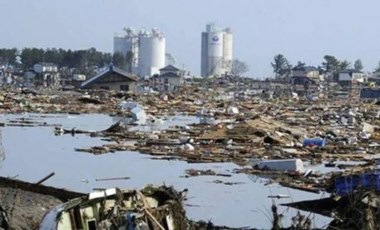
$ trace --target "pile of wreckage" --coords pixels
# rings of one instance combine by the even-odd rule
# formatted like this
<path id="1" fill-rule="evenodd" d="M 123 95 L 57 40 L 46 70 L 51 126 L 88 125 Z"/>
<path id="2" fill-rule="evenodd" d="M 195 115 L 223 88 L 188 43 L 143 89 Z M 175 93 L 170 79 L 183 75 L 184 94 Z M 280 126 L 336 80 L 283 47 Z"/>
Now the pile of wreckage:
<path id="1" fill-rule="evenodd" d="M 372 230 L 380 228 L 380 172 L 377 167 L 367 167 L 365 168 L 356 168 L 349 172 L 342 172 L 336 173 L 330 178 L 329 182 L 326 186 L 326 191 L 331 194 L 329 197 L 315 200 L 295 202 L 282 205 L 299 209 L 305 211 L 322 215 L 333 219 L 327 228 L 328 229 L 367 229 Z"/>
<path id="2" fill-rule="evenodd" d="M 118 188 L 104 189 L 96 189 L 88 194 L 79 193 L 43 185 L 39 182 L 33 183 L 2 177 L 0 177 L 0 198 L 1 203 L 0 210 L 0 228 L 6 230 L 12 229 L 69 230 L 79 229 L 90 230 L 110 230 L 114 229 L 141 230 L 209 230 L 236 229 L 227 227 L 216 226 L 209 222 L 200 221 L 196 222 L 188 219 L 185 212 L 183 202 L 186 198 L 186 189 L 180 192 L 176 191 L 173 187 L 148 185 L 139 190 L 135 189 L 123 190 Z M 43 181 L 49 178 L 45 177 Z"/>
<path id="3" fill-rule="evenodd" d="M 376 168 L 379 162 L 375 161 L 380 145 L 380 105 L 373 103 L 333 99 L 313 99 L 288 96 L 277 96 L 265 87 L 254 90 L 250 89 L 253 83 L 241 84 L 223 83 L 206 80 L 201 82 L 183 87 L 181 93 L 164 95 L 150 94 L 139 94 L 105 91 L 59 92 L 39 92 L 27 90 L 11 91 L 4 90 L 0 96 L 0 112 L 5 113 L 33 112 L 38 113 L 106 113 L 113 116 L 121 117 L 120 121 L 103 131 L 79 130 L 71 127 L 65 128 L 60 126 L 55 128 L 55 134 L 88 135 L 106 140 L 110 144 L 75 149 L 80 151 L 98 154 L 129 150 L 151 155 L 157 159 L 182 160 L 192 163 L 232 162 L 240 166 L 249 166 L 235 170 L 234 173 L 262 175 L 284 186 L 317 193 L 324 191 L 331 193 L 332 197 L 313 201 L 299 202 L 285 205 L 335 218 L 329 228 L 352 229 L 378 229 L 380 176 Z M 58 206 L 46 215 L 41 229 L 74 229 L 79 228 L 92 229 L 118 227 L 137 226 L 141 229 L 186 229 L 191 228 L 180 205 L 180 195 L 169 189 L 148 187 L 140 191 L 114 189 L 97 191 L 87 196 L 82 196 Z M 304 162 L 345 170 L 339 174 L 330 172 L 324 174 L 304 169 Z M 193 117 L 196 123 L 179 126 L 171 126 L 170 115 Z M 0 126 L 44 126 L 49 125 L 24 119 L 15 119 Z M 218 175 L 211 171 L 188 171 L 186 176 L 209 175 Z M 365 161 L 361 164 L 343 164 L 336 161 Z M 164 124 L 170 128 L 159 128 Z M 151 128 L 139 129 L 147 126 Z"/>
<path id="4" fill-rule="evenodd" d="M 76 198 L 58 206 L 47 213 L 43 219 L 40 226 L 40 230 L 53 229 L 84 229 L 88 230 L 105 229 L 130 229 L 161 230 L 190 229 L 182 204 L 183 196 L 172 188 L 163 186 L 159 187 L 148 186 L 140 190 L 121 190 L 116 188 L 94 191 L 87 196 Z"/>

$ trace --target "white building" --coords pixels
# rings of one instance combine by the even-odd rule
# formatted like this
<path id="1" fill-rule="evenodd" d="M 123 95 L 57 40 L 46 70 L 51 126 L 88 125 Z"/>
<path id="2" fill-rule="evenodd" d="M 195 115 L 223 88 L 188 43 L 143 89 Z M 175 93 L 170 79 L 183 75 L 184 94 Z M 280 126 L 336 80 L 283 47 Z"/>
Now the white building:
<path id="1" fill-rule="evenodd" d="M 38 63 L 33 66 L 34 72 L 37 73 L 38 80 L 34 83 L 38 86 L 49 87 L 57 88 L 60 87 L 60 82 L 61 80 L 60 75 L 58 71 L 58 67 L 56 64 L 50 63 Z"/>
<path id="2" fill-rule="evenodd" d="M 137 74 L 141 77 L 149 77 L 160 72 L 158 71 L 165 66 L 165 57 L 166 41 L 164 36 L 158 29 L 154 29 L 150 32 L 143 30 L 136 34 L 132 29 L 125 29 L 126 35 L 121 37 L 118 36 L 114 37 L 114 53 L 121 53 L 127 61 L 127 66 L 123 68 L 130 72 Z"/>
<path id="3" fill-rule="evenodd" d="M 47 72 L 51 72 L 55 73 L 58 72 L 58 66 L 52 63 L 38 63 L 33 66 L 34 71 L 39 74 Z"/>
<path id="4" fill-rule="evenodd" d="M 357 83 L 364 83 L 364 74 L 363 72 L 352 69 L 348 69 L 339 72 L 339 84 L 344 85 L 351 85 Z"/>
<path id="5" fill-rule="evenodd" d="M 201 62 L 201 75 L 205 77 L 213 75 L 220 75 L 231 72 L 232 62 L 233 38 L 230 28 L 222 29 L 216 28 L 214 24 L 208 24 L 206 27 L 206 32 L 202 32 Z"/>
<path id="6" fill-rule="evenodd" d="M 154 89 L 159 91 L 160 92 L 176 92 L 179 88 L 179 87 L 183 85 L 184 81 L 184 73 L 186 72 L 173 66 L 169 65 L 165 67 L 160 69 L 160 74 L 155 75 L 152 79 L 153 83 Z"/>

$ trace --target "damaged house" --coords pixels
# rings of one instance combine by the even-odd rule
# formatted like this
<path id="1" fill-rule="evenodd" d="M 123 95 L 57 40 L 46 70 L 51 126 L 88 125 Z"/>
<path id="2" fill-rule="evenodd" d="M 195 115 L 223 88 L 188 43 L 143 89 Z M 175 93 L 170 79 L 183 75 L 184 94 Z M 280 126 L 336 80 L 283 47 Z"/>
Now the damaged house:
<path id="1" fill-rule="evenodd" d="M 178 87 L 182 86 L 184 81 L 184 71 L 179 69 L 172 65 L 169 65 L 165 67 L 160 69 L 160 74 L 158 75 L 153 76 L 152 81 L 153 79 L 153 88 L 161 92 L 174 92 L 178 90 Z"/>
<path id="2" fill-rule="evenodd" d="M 294 85 L 310 85 L 318 83 L 320 81 L 320 77 L 318 69 L 312 66 L 308 66 L 306 67 L 294 67 L 291 72 L 291 83 Z"/>
<path id="3" fill-rule="evenodd" d="M 352 69 L 345 69 L 347 70 L 340 71 L 339 74 L 339 84 L 343 86 L 352 86 L 359 83 L 363 83 L 365 82 L 364 73 L 360 71 Z"/>
<path id="4" fill-rule="evenodd" d="M 38 85 L 45 87 L 57 88 L 60 87 L 60 82 L 61 80 L 57 65 L 52 63 L 38 63 L 33 66 L 33 69 L 36 74 L 35 84 Z"/>
<path id="5" fill-rule="evenodd" d="M 136 88 L 137 76 L 131 73 L 126 72 L 123 70 L 118 68 L 111 65 L 108 69 L 85 81 L 81 85 L 81 89 L 102 89 L 107 90 L 134 91 Z"/>

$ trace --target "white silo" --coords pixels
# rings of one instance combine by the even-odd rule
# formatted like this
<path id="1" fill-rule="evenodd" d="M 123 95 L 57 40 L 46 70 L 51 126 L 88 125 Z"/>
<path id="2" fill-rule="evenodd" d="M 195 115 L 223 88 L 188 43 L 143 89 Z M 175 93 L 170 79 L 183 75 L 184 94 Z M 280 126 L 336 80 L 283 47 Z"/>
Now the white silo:
<path id="1" fill-rule="evenodd" d="M 129 71 L 131 72 L 137 68 L 138 62 L 138 38 L 137 36 L 131 28 L 127 28 L 123 30 L 127 33 L 123 36 L 115 36 L 114 39 L 114 53 L 120 53 L 125 58 L 128 63 L 126 67 L 121 67 L 123 68 L 127 68 L 127 66 L 130 68 Z"/>
<path id="2" fill-rule="evenodd" d="M 233 37 L 230 29 L 228 28 L 227 28 L 223 36 L 223 47 L 224 65 L 224 72 L 231 72 L 233 57 Z"/>
<path id="3" fill-rule="evenodd" d="M 210 32 L 208 38 L 208 73 L 212 74 L 213 75 L 219 75 L 223 73 L 223 65 L 224 61 L 223 56 L 223 44 L 224 46 L 223 37 L 223 33 L 221 32 Z"/>
<path id="4" fill-rule="evenodd" d="M 205 76 L 218 75 L 224 74 L 231 71 L 232 55 L 232 45 L 233 43 L 232 34 L 229 28 L 225 29 L 220 29 L 215 27 L 214 24 L 209 24 L 205 26 L 207 31 L 202 33 L 201 61 L 201 75 L 207 77 Z"/>
<path id="5" fill-rule="evenodd" d="M 160 33 L 157 29 L 153 29 L 151 34 L 144 31 L 140 32 L 139 37 L 139 73 L 141 77 L 151 76 L 155 74 L 159 73 L 159 69 L 165 67 L 165 39 L 162 33 Z"/>
<path id="6" fill-rule="evenodd" d="M 115 36 L 114 39 L 114 53 L 119 53 L 123 55 L 126 55 L 127 52 L 130 48 L 130 43 L 126 37 L 121 37 Z"/>

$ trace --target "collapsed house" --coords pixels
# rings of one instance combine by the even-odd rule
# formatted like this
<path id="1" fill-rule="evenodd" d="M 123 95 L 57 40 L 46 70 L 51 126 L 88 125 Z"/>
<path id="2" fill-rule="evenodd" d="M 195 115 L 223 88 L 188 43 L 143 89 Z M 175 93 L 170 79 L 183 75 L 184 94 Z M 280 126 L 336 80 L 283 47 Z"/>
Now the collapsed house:
<path id="1" fill-rule="evenodd" d="M 163 186 L 157 187 L 148 186 L 141 190 L 121 190 L 117 188 L 96 191 L 91 193 L 87 196 L 76 198 L 56 207 L 46 214 L 40 225 L 40 230 L 82 229 L 86 230 L 107 229 L 137 229 L 135 228 L 150 230 L 175 230 L 188 229 L 188 223 L 182 204 L 182 195 L 172 188 Z"/>
<path id="2" fill-rule="evenodd" d="M 327 190 L 327 191 L 332 193 L 330 197 L 314 200 L 303 201 L 285 204 L 283 205 L 318 214 L 328 217 L 333 218 L 327 229 L 380 229 L 380 172 L 373 172 L 363 173 L 332 177 L 331 184 Z"/>

